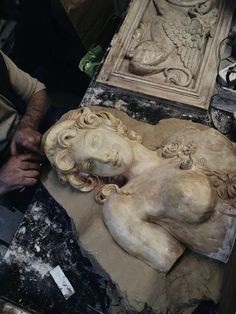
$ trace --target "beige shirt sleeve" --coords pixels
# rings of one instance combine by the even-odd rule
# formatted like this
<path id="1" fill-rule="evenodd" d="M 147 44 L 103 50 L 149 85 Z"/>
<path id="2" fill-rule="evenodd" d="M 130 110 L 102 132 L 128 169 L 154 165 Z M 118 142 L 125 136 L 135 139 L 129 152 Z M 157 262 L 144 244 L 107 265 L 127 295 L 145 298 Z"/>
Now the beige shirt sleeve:
<path id="1" fill-rule="evenodd" d="M 26 102 L 29 101 L 32 96 L 39 91 L 45 89 L 45 85 L 36 79 L 32 77 L 27 73 L 18 68 L 12 60 L 8 57 L 1 51 L 2 54 L 8 70 L 10 82 L 15 92 L 19 97 L 21 99 Z"/>

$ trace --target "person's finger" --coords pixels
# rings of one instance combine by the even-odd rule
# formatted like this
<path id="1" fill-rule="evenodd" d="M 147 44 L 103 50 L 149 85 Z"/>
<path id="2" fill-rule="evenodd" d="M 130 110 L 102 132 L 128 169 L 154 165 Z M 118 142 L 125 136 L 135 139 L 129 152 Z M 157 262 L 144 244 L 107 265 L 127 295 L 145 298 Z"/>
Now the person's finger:
<path id="1" fill-rule="evenodd" d="M 19 155 L 20 160 L 23 162 L 23 161 L 34 162 L 38 163 L 42 162 L 43 159 L 42 156 L 35 154 L 21 154 L 23 155 Z"/>
<path id="2" fill-rule="evenodd" d="M 35 170 L 27 170 L 25 171 L 24 172 L 24 177 L 27 178 L 35 178 L 39 177 L 40 174 L 39 171 Z"/>
<path id="3" fill-rule="evenodd" d="M 36 184 L 37 183 L 37 179 L 33 178 L 27 178 L 27 177 L 23 179 L 22 182 L 23 186 L 31 186 Z"/>
<path id="4" fill-rule="evenodd" d="M 17 155 L 17 149 L 15 141 L 13 141 L 10 146 L 11 155 Z"/>
<path id="5" fill-rule="evenodd" d="M 24 149 L 30 152 L 31 152 L 41 155 L 43 154 L 39 147 L 36 147 L 38 146 L 32 143 L 27 140 L 25 140 L 24 142 L 23 140 L 22 146 Z"/>
<path id="6" fill-rule="evenodd" d="M 21 169 L 24 170 L 39 170 L 40 168 L 40 164 L 41 163 L 37 162 L 23 161 L 21 164 Z"/>
<path id="7" fill-rule="evenodd" d="M 40 144 L 41 138 L 41 134 L 39 133 L 34 133 L 33 135 L 29 135 L 27 138 L 27 141 L 31 143 L 33 143 L 37 145 Z"/>

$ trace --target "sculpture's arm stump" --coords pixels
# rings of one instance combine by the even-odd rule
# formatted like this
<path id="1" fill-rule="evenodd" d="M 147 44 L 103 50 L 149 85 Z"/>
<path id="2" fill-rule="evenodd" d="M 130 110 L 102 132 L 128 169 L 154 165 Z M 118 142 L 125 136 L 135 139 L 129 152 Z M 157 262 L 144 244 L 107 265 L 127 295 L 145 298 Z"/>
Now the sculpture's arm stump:
<path id="1" fill-rule="evenodd" d="M 103 208 L 103 215 L 105 223 L 116 242 L 126 251 L 130 254 L 142 260 L 153 268 L 166 273 L 172 266 L 178 258 L 183 253 L 185 248 L 173 237 L 159 225 L 146 221 L 142 209 L 144 205 L 133 197 L 129 195 L 113 195 L 105 204 Z"/>

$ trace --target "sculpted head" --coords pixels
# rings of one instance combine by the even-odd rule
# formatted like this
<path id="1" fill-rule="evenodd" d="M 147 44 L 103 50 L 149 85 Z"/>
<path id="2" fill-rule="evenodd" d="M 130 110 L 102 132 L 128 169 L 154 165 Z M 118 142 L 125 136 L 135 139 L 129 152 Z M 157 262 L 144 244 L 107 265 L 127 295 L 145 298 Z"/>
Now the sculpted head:
<path id="1" fill-rule="evenodd" d="M 79 167 L 80 171 L 99 176 L 109 177 L 125 173 L 129 168 L 133 160 L 133 152 L 130 143 L 122 136 L 115 132 L 112 132 L 101 127 L 94 129 L 82 129 L 71 141 L 71 153 L 70 157 Z"/>
<path id="2" fill-rule="evenodd" d="M 107 112 L 93 112 L 88 108 L 71 111 L 64 115 L 44 136 L 43 143 L 45 153 L 51 163 L 57 171 L 62 181 L 70 182 L 73 186 L 82 190 L 91 190 L 94 186 L 94 176 L 105 177 L 110 177 L 124 174 L 129 168 L 133 161 L 133 157 L 132 142 L 140 142 L 142 138 L 133 131 L 129 131 L 125 125 L 111 114 Z"/>

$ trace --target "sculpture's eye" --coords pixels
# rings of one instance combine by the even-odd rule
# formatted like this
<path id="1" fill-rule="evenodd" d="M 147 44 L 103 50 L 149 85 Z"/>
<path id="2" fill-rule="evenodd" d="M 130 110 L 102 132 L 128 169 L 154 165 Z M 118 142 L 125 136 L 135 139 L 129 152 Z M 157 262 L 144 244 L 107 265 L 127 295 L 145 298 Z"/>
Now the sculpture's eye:
<path id="1" fill-rule="evenodd" d="M 89 160 L 87 163 L 86 167 L 88 171 L 94 171 L 96 168 L 96 166 L 93 160 Z"/>
<path id="2" fill-rule="evenodd" d="M 91 146 L 96 148 L 98 145 L 98 136 L 93 136 L 91 140 Z"/>

